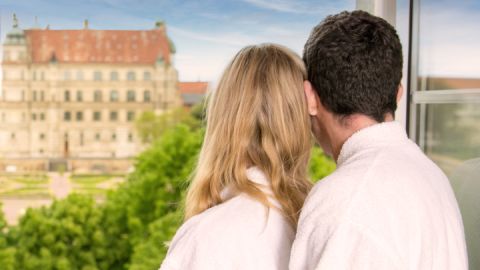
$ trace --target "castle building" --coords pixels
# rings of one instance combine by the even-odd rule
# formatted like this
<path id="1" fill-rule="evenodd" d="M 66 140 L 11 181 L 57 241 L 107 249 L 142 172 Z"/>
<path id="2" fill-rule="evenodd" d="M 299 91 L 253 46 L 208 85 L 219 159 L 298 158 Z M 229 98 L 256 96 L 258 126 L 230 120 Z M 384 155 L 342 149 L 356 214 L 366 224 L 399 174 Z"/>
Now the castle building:
<path id="1" fill-rule="evenodd" d="M 124 171 L 131 167 L 133 157 L 144 147 L 136 135 L 134 121 L 143 111 L 154 111 L 159 114 L 181 105 L 177 72 L 173 64 L 174 46 L 168 37 L 164 22 L 157 22 L 153 30 L 97 30 L 89 29 L 87 20 L 81 30 L 21 29 L 15 16 L 13 28 L 7 35 L 3 45 L 2 69 L 3 73 L 2 92 L 0 99 L 0 171 L 31 170 L 56 170 L 62 168 L 75 171 Z"/>

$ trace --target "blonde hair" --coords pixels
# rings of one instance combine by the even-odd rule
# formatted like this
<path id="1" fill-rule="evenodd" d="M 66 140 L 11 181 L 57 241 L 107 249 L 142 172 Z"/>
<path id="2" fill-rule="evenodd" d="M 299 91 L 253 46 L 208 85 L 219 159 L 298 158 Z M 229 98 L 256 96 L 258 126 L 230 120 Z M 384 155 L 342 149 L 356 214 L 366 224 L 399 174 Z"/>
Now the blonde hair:
<path id="1" fill-rule="evenodd" d="M 280 204 L 282 212 L 295 229 L 301 207 L 312 185 L 307 176 L 307 167 L 312 144 L 309 118 L 303 90 L 303 82 L 306 78 L 306 71 L 302 60 L 290 50 L 282 46 L 271 44 L 244 47 L 234 58 L 225 70 L 215 91 L 209 95 L 206 117 L 207 123 L 205 136 L 198 163 L 186 197 L 185 219 L 187 219 L 223 202 L 220 193 L 227 186 L 233 187 L 236 191 L 245 193 L 262 203 L 267 207 L 271 207 L 267 195 L 261 190 L 259 185 L 247 179 L 246 172 L 248 167 L 255 166 L 264 173 L 270 182 L 274 197 Z"/>

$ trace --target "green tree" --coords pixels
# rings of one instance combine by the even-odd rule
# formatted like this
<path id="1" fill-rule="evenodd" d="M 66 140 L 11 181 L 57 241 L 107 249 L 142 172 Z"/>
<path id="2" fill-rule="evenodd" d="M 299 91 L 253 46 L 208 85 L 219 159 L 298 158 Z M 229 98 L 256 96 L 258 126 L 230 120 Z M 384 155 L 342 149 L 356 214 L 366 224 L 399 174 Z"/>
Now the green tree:
<path id="1" fill-rule="evenodd" d="M 143 143 L 151 143 L 160 138 L 164 132 L 175 127 L 175 126 L 179 124 L 183 124 L 188 126 L 193 129 L 199 128 L 201 124 L 196 114 L 189 113 L 183 108 L 180 108 L 158 115 L 151 111 L 147 111 L 140 115 L 137 119 L 135 123 L 136 129 Z M 193 112 L 197 112 L 196 110 Z"/>
<path id="2" fill-rule="evenodd" d="M 15 249 L 14 247 L 9 245 L 8 237 L 7 232 L 8 234 L 8 227 L 4 216 L 2 211 L 0 211 L 0 265 L 3 267 L 0 269 L 8 270 L 12 270 L 16 269 L 15 266 Z M 1 202 L 0 204 L 0 209 L 2 208 Z"/>
<path id="3" fill-rule="evenodd" d="M 32 269 L 73 269 L 90 270 L 101 269 L 102 262 L 108 252 L 105 248 L 104 237 L 100 222 L 102 214 L 101 209 L 96 207 L 94 199 L 83 195 L 73 194 L 63 200 L 56 201 L 49 207 L 44 207 L 36 209 L 28 209 L 26 213 L 21 219 L 19 225 L 10 232 L 11 236 L 17 247 L 15 256 L 16 264 L 15 269 L 27 270 Z"/>
<path id="4" fill-rule="evenodd" d="M 97 269 L 134 270 L 158 269 L 167 251 L 167 245 L 182 222 L 182 203 L 187 185 L 187 180 L 192 172 L 203 139 L 203 131 L 200 127 L 204 107 L 191 111 L 193 116 L 185 115 L 184 111 L 173 112 L 167 116 L 159 116 L 149 113 L 143 114 L 137 127 L 141 129 L 150 146 L 135 159 L 135 169 L 118 189 L 110 191 L 104 203 L 98 204 L 92 198 L 76 194 L 55 202 L 50 206 L 37 209 L 29 209 L 17 226 L 7 228 L 4 218 L 0 215 L 0 264 L 3 269 L 56 269 L 93 270 Z M 319 147 L 313 150 L 309 171 L 312 179 L 319 179 L 327 175 L 335 168 L 335 164 L 323 154 Z"/>
<path id="5" fill-rule="evenodd" d="M 179 209 L 177 211 L 169 213 L 163 217 L 158 219 L 150 224 L 148 229 L 149 231 L 149 238 L 145 241 L 135 246 L 131 264 L 128 270 L 152 270 L 157 269 L 166 255 L 169 243 L 182 223 L 183 217 L 183 212 Z"/>
<path id="6" fill-rule="evenodd" d="M 156 269 L 160 264 L 166 249 L 163 243 L 174 233 L 164 233 L 175 231 L 180 222 L 176 222 L 169 214 L 178 212 L 181 205 L 182 197 L 187 185 L 187 180 L 191 172 L 199 150 L 202 136 L 200 130 L 193 130 L 186 125 L 180 124 L 168 130 L 144 152 L 137 157 L 135 164 L 135 171 L 128 177 L 127 181 L 116 190 L 110 193 L 105 204 L 105 213 L 102 223 L 104 225 L 107 244 L 112 251 L 109 255 L 110 269 L 129 269 L 132 254 L 135 254 L 135 265 L 147 264 L 152 265 L 157 261 Z M 151 256 L 144 256 L 136 250 L 158 250 L 163 251 Z M 151 239 L 153 233 L 156 239 L 165 239 L 157 244 Z"/>
<path id="7" fill-rule="evenodd" d="M 336 165 L 332 159 L 324 154 L 322 150 L 316 145 L 312 150 L 311 157 L 309 165 L 309 171 L 310 177 L 312 181 L 316 182 L 327 176 L 332 173 L 336 169 Z"/>

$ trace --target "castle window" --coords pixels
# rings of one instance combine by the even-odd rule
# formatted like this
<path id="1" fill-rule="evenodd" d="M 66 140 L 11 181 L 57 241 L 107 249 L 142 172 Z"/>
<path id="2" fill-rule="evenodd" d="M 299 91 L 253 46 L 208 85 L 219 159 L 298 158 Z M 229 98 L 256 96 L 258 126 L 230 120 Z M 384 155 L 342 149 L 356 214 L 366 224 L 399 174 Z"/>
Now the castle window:
<path id="1" fill-rule="evenodd" d="M 99 71 L 95 71 L 94 74 L 94 80 L 97 81 L 101 81 L 102 79 L 102 73 Z"/>
<path id="2" fill-rule="evenodd" d="M 111 111 L 110 114 L 110 121 L 117 121 L 118 119 L 118 112 L 116 111 Z"/>
<path id="3" fill-rule="evenodd" d="M 101 138 L 100 133 L 96 133 L 95 135 L 95 139 L 96 141 L 100 141 Z"/>
<path id="4" fill-rule="evenodd" d="M 119 101 L 118 100 L 118 91 L 114 90 L 113 89 L 110 93 L 110 101 L 113 102 Z"/>
<path id="5" fill-rule="evenodd" d="M 70 71 L 65 71 L 64 74 L 64 80 L 71 80 L 71 75 Z"/>
<path id="6" fill-rule="evenodd" d="M 135 91 L 133 90 L 128 90 L 127 93 L 127 101 L 130 102 L 134 102 L 135 100 Z"/>
<path id="7" fill-rule="evenodd" d="M 40 133 L 39 138 L 41 140 L 45 140 L 45 134 L 44 133 Z"/>
<path id="8" fill-rule="evenodd" d="M 66 101 L 66 102 L 70 101 L 70 91 L 69 90 L 65 90 L 64 95 L 64 101 Z"/>
<path id="9" fill-rule="evenodd" d="M 40 91 L 40 101 L 44 101 L 44 91 Z"/>
<path id="10" fill-rule="evenodd" d="M 34 113 L 32 113 L 31 118 L 32 116 L 32 121 L 36 121 L 36 114 Z"/>
<path id="11" fill-rule="evenodd" d="M 102 92 L 99 90 L 95 90 L 94 93 L 94 101 L 97 102 L 101 102 L 102 100 Z"/>
<path id="12" fill-rule="evenodd" d="M 132 122 L 130 121 L 134 121 L 135 117 L 135 112 L 131 111 L 128 111 L 127 114 L 127 121 Z"/>
<path id="13" fill-rule="evenodd" d="M 112 71 L 110 74 L 110 80 L 113 81 L 117 81 L 118 79 L 118 72 Z"/>
<path id="14" fill-rule="evenodd" d="M 16 138 L 16 134 L 15 133 L 11 133 L 11 140 L 15 140 Z"/>
<path id="15" fill-rule="evenodd" d="M 132 71 L 131 71 L 127 73 L 127 79 L 128 81 L 132 81 L 136 80 L 135 73 Z"/>
<path id="16" fill-rule="evenodd" d="M 80 145 L 83 146 L 84 144 L 84 135 L 82 131 L 80 134 Z"/>
<path id="17" fill-rule="evenodd" d="M 128 141 L 131 142 L 133 141 L 133 137 L 132 133 L 129 133 L 128 136 Z"/>
<path id="18" fill-rule="evenodd" d="M 149 90 L 145 90 L 144 93 L 144 102 L 150 102 L 151 100 L 151 95 Z"/>
<path id="19" fill-rule="evenodd" d="M 93 120 L 96 121 L 100 121 L 101 119 L 101 112 L 99 111 L 95 111 L 93 114 Z"/>
<path id="20" fill-rule="evenodd" d="M 83 119 L 83 112 L 80 111 L 76 113 L 76 120 L 78 121 L 82 121 Z"/>
<path id="21" fill-rule="evenodd" d="M 70 121 L 71 119 L 71 112 L 67 111 L 68 112 L 64 112 L 64 121 Z"/>
<path id="22" fill-rule="evenodd" d="M 144 74 L 144 78 L 142 78 L 146 81 L 150 81 L 151 79 L 151 73 L 147 71 L 145 71 Z"/>
<path id="23" fill-rule="evenodd" d="M 37 93 L 38 92 L 34 91 L 32 93 L 32 100 L 35 101 L 37 100 Z"/>
<path id="24" fill-rule="evenodd" d="M 82 102 L 83 100 L 83 95 L 81 91 L 79 89 L 76 94 L 77 94 L 77 100 L 78 102 Z"/>
<path id="25" fill-rule="evenodd" d="M 80 71 L 77 71 L 76 79 L 79 80 L 84 80 L 84 76 L 82 71 L 78 70 Z"/>
<path id="26" fill-rule="evenodd" d="M 117 137 L 115 133 L 113 131 L 112 135 L 111 139 L 112 137 L 112 141 L 115 141 Z"/>
<path id="27" fill-rule="evenodd" d="M 39 116 L 40 120 L 43 120 L 41 121 L 45 120 L 45 114 L 44 113 L 40 113 Z"/>

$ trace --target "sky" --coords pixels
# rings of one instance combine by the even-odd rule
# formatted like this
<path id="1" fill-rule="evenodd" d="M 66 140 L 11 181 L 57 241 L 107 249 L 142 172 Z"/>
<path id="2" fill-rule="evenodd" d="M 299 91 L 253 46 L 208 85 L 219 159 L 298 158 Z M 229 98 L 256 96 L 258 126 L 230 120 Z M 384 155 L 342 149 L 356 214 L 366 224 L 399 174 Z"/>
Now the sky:
<path id="1" fill-rule="evenodd" d="M 11 28 L 12 22 L 12 14 L 16 12 L 21 28 L 28 28 L 34 26 L 36 16 L 39 27 L 43 28 L 49 25 L 51 29 L 78 29 L 83 27 L 83 20 L 88 19 L 90 29 L 152 29 L 156 20 L 165 20 L 167 27 L 167 32 L 176 46 L 175 65 L 179 72 L 180 81 L 216 81 L 226 65 L 236 52 L 247 45 L 269 42 L 282 44 L 301 54 L 303 46 L 312 28 L 328 15 L 345 10 L 354 10 L 356 0 L 208 0 L 198 1 L 176 0 L 85 0 L 81 1 L 49 0 L 0 0 L 1 28 L 2 41 Z"/>
<path id="2" fill-rule="evenodd" d="M 176 46 L 175 65 L 179 72 L 179 78 L 183 81 L 216 81 L 226 65 L 238 50 L 247 45 L 268 42 L 278 43 L 286 46 L 301 54 L 305 42 L 312 28 L 328 15 L 355 8 L 356 0 L 162 0 L 17 0 L 0 0 L 0 36 L 2 41 L 12 25 L 12 14 L 16 13 L 22 28 L 34 27 L 37 16 L 37 26 L 42 27 L 49 25 L 51 29 L 79 29 L 83 27 L 83 21 L 88 18 L 90 29 L 152 29 L 156 20 L 165 20 L 167 27 L 167 31 Z M 418 64 L 419 75 L 467 77 L 480 77 L 480 6 L 480 0 L 420 0 L 420 42 L 419 46 L 420 60 Z M 407 54 L 408 22 L 408 0 L 397 0 L 397 28 L 404 47 L 404 54 Z"/>

